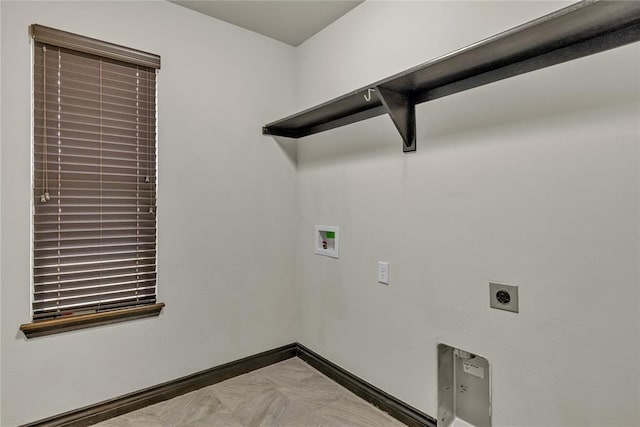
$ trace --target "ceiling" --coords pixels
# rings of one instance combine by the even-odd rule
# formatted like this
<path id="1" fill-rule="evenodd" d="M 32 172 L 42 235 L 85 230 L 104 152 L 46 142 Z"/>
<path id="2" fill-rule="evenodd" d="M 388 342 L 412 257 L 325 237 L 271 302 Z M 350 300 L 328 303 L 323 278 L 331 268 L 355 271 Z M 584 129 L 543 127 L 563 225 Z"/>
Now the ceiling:
<path id="1" fill-rule="evenodd" d="M 269 0 L 257 1 L 247 1 L 243 0 L 229 1 L 205 0 L 168 0 L 174 3 L 241 27 L 261 34 L 283 42 L 293 46 L 297 46 L 360 4 L 364 0 L 337 0 L 296 0 L 274 1 Z"/>

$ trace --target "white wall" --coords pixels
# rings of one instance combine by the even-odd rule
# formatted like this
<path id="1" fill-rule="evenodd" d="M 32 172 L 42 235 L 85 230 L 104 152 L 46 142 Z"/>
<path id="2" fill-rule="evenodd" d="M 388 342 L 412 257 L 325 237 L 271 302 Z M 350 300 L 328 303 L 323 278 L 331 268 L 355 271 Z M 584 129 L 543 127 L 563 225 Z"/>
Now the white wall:
<path id="1" fill-rule="evenodd" d="M 295 341 L 296 313 L 294 294 L 295 166 L 280 147 L 260 134 L 262 124 L 291 110 L 294 104 L 293 73 L 293 48 L 167 2 L 2 2 L 2 160 L 0 177 L 2 185 L 1 240 L 2 342 L 2 426 L 12 426 L 87 405 Z M 30 42 L 27 25 L 37 23 L 160 54 L 163 61 L 159 76 L 159 299 L 167 304 L 160 317 L 68 333 L 26 341 L 17 328 L 30 320 L 29 304 L 30 126 Z"/>
<path id="2" fill-rule="evenodd" d="M 366 2 L 298 48 L 292 48 L 166 2 L 0 2 L 2 29 L 0 183 L 1 372 L 2 426 L 12 426 L 90 404 L 297 340 L 324 356 L 431 415 L 436 416 L 435 344 L 445 342 L 486 356 L 493 366 L 494 426 L 640 425 L 640 402 L 639 183 L 640 48 L 635 45 L 539 71 L 418 106 L 418 153 L 402 155 L 400 139 L 388 117 L 380 117 L 307 138 L 298 143 L 298 170 L 286 149 L 259 134 L 261 124 L 349 91 L 562 7 L 562 2 Z M 17 326 L 29 321 L 30 49 L 27 27 L 34 22 L 161 54 L 163 63 L 159 78 L 159 144 L 160 300 L 168 304 L 160 317 L 25 341 Z M 518 315 L 488 309 L 488 281 L 500 281 L 520 285 L 521 311 Z M 312 255 L 313 224 L 341 225 L 341 256 L 338 260 Z M 391 285 L 376 284 L 376 261 L 389 261 Z"/>
<path id="3" fill-rule="evenodd" d="M 1 220 L 2 204 L 2 144 L 0 143 L 0 282 L 1 284 L 2 268 L 2 222 Z M 1 33 L 2 13 L 2 8 L 0 5 L 0 100 L 2 99 L 2 53 Z M 1 388 L 2 380 L 2 352 L 0 349 L 0 402 L 2 402 L 2 386 Z M 0 284 L 0 321 L 2 318 L 2 288 Z M 1 142 L 2 116 L 2 104 L 0 101 L 0 140 Z M 0 342 L 2 342 L 2 335 L 1 320 L 0 323 Z M 2 419 L 2 406 L 0 403 L 0 422 Z"/>
<path id="4" fill-rule="evenodd" d="M 297 276 L 303 325 L 299 341 L 336 363 L 429 414 L 436 417 L 436 343 L 444 342 L 488 357 L 493 369 L 493 413 L 495 426 L 640 426 L 640 401 L 639 188 L 640 46 L 636 44 L 497 83 L 417 106 L 418 153 L 402 154 L 400 137 L 388 116 L 380 117 L 309 137 L 298 144 L 299 269 Z M 567 3 L 530 2 L 378 2 L 370 0 L 297 48 L 298 108 L 309 107 L 560 8 Z M 339 225 L 341 230 L 340 259 L 312 255 L 313 224 Z M 520 314 L 489 309 L 488 283 L 493 280 L 520 286 Z M 377 260 L 390 262 L 390 286 L 379 285 L 376 280 Z"/>

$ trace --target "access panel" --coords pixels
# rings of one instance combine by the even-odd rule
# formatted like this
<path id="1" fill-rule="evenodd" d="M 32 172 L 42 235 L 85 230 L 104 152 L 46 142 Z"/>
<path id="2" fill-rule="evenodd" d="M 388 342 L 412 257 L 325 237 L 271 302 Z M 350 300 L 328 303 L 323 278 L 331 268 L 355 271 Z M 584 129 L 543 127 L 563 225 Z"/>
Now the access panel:
<path id="1" fill-rule="evenodd" d="M 491 427 L 491 401 L 490 370 L 488 360 L 478 355 L 443 344 L 438 344 L 438 427 Z"/>

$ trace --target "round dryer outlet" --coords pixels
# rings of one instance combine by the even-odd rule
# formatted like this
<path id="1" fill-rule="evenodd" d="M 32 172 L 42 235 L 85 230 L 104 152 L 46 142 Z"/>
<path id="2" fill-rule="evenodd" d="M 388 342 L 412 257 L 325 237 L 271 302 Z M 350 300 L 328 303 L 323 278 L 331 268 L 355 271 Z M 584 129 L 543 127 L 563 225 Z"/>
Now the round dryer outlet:
<path id="1" fill-rule="evenodd" d="M 518 286 L 495 283 L 490 283 L 490 307 L 493 308 L 509 311 L 517 313 L 519 311 L 518 302 Z"/>

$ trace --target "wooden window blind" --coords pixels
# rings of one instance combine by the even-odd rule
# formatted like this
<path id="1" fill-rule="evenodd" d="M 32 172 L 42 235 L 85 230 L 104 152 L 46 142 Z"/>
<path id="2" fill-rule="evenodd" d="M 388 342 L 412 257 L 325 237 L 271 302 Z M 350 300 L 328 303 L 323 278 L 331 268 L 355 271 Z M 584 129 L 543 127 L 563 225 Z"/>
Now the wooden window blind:
<path id="1" fill-rule="evenodd" d="M 153 304 L 156 300 L 156 186 L 157 180 L 156 129 L 156 71 L 160 65 L 159 56 L 33 24 L 31 30 L 34 41 L 33 97 L 34 113 L 33 187 L 33 320 L 39 320 Z"/>

